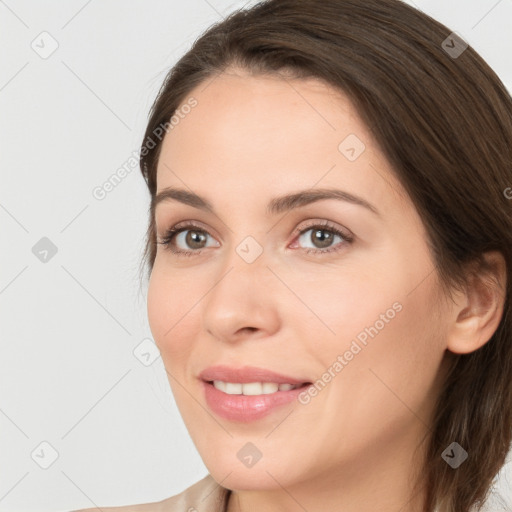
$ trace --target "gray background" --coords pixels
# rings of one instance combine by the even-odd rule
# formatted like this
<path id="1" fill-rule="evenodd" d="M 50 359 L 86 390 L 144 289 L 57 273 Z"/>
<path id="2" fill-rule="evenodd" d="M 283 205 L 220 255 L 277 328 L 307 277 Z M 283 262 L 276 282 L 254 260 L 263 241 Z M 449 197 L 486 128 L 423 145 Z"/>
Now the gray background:
<path id="1" fill-rule="evenodd" d="M 101 201 L 91 194 L 139 149 L 149 107 L 167 71 L 204 29 L 244 3 L 218 0 L 162 1 L 91 0 L 47 1 L 0 0 L 0 40 L 2 59 L 0 69 L 0 173 L 0 217 L 2 237 L 0 256 L 0 320 L 2 324 L 0 366 L 0 511 L 52 511 L 156 501 L 179 492 L 207 473 L 186 431 L 170 392 L 162 362 L 152 344 L 146 311 L 146 282 L 140 289 L 138 272 L 146 226 L 149 196 L 137 166 Z M 477 49 L 511 90 L 512 0 L 415 1 L 414 5 L 449 26 Z M 502 490 L 511 489 L 511 464 L 500 475 Z M 54 256 L 48 242 L 47 237 L 58 251 Z"/>

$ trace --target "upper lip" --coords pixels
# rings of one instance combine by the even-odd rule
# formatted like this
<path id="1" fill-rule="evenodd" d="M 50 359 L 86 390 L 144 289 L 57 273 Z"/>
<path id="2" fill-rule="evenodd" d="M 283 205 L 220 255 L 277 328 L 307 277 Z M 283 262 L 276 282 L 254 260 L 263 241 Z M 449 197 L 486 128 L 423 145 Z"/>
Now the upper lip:
<path id="1" fill-rule="evenodd" d="M 292 384 L 302 384 L 310 382 L 304 379 L 298 379 L 269 370 L 262 368 L 250 366 L 246 366 L 239 368 L 230 367 L 223 365 L 217 365 L 206 368 L 198 376 L 203 380 L 208 382 L 216 380 L 233 383 L 271 382 L 272 383 L 283 384 L 287 383 Z"/>

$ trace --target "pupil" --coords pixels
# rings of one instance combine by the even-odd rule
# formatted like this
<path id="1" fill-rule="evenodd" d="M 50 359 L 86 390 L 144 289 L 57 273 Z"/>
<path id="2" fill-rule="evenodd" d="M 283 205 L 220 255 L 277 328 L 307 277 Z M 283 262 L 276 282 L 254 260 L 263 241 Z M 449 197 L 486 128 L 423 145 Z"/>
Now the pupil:
<path id="1" fill-rule="evenodd" d="M 199 243 L 205 240 L 200 239 L 204 239 L 204 235 L 199 232 L 195 231 L 189 231 L 187 237 L 187 243 L 190 247 L 191 245 L 193 248 L 195 243 Z"/>
<path id="2" fill-rule="evenodd" d="M 322 244 L 321 247 L 328 247 L 331 240 L 330 240 L 332 235 L 326 231 L 324 230 L 316 230 L 313 235 L 317 238 L 313 241 L 318 241 Z M 327 236 L 321 236 L 322 232 L 323 234 L 328 233 Z"/>

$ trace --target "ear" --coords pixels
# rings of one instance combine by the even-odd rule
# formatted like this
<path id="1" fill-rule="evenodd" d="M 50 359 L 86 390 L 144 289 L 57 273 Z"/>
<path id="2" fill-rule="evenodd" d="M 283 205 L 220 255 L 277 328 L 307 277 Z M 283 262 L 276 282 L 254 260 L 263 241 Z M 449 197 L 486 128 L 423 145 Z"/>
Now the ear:
<path id="1" fill-rule="evenodd" d="M 484 253 L 485 265 L 469 273 L 466 291 L 454 295 L 455 304 L 453 310 L 453 318 L 447 336 L 447 349 L 454 353 L 461 354 L 470 353 L 478 349 L 488 342 L 497 329 L 503 315 L 504 306 L 506 295 L 506 288 L 507 272 L 505 259 L 501 253 L 497 251 Z"/>

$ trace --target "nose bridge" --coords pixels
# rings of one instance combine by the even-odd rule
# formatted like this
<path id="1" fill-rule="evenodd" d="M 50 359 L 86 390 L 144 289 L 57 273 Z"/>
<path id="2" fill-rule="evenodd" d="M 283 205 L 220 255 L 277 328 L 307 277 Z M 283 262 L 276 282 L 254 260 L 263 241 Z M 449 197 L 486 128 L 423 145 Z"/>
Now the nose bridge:
<path id="1" fill-rule="evenodd" d="M 267 267 L 268 259 L 263 247 L 253 236 L 249 235 L 243 238 L 238 244 L 234 244 L 223 263 L 222 268 L 216 288 L 223 291 L 230 292 L 235 295 L 245 290 L 249 287 L 266 286 L 268 282 L 268 278 L 267 274 L 271 274 Z M 257 295 L 257 290 L 253 289 L 253 295 Z"/>
<path id="2" fill-rule="evenodd" d="M 204 328 L 219 339 L 230 340 L 240 329 L 249 328 L 271 331 L 276 328 L 278 315 L 272 295 L 269 291 L 272 274 L 267 267 L 268 259 L 262 246 L 253 236 L 246 236 L 241 242 L 234 246 L 222 263 L 218 276 L 213 287 L 208 294 L 203 313 Z"/>
<path id="3" fill-rule="evenodd" d="M 246 264 L 250 266 L 258 262 L 256 261 L 260 260 L 260 266 L 262 261 L 267 259 L 262 257 L 264 249 L 260 242 L 251 235 L 247 235 L 235 248 L 235 252 Z"/>

